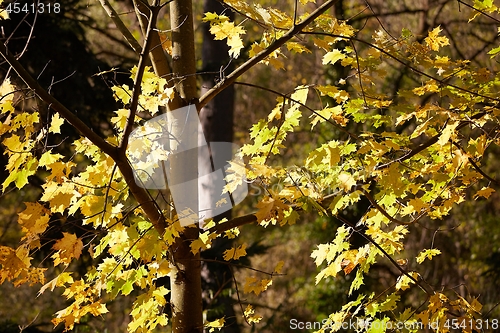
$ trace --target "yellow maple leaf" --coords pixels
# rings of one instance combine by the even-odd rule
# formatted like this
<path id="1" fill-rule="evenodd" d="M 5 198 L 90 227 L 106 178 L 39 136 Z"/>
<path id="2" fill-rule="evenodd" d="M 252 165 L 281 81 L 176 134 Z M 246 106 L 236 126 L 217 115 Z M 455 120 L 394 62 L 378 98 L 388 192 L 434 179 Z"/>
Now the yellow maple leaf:
<path id="1" fill-rule="evenodd" d="M 225 322 L 225 318 L 221 318 L 207 323 L 204 325 L 209 328 L 209 333 L 213 332 L 215 329 L 216 328 L 220 330 L 224 327 Z"/>
<path id="2" fill-rule="evenodd" d="M 49 128 L 49 133 L 61 133 L 60 130 L 61 125 L 64 123 L 64 118 L 60 117 L 61 116 L 57 113 L 52 117 L 51 122 L 51 124 Z"/>
<path id="3" fill-rule="evenodd" d="M 236 34 L 229 37 L 227 43 L 230 48 L 229 53 L 233 58 L 238 58 L 240 54 L 241 48 L 242 50 L 244 46 L 242 40 L 239 36 L 239 34 Z"/>
<path id="4" fill-rule="evenodd" d="M 54 244 L 52 248 L 57 251 L 52 257 L 54 260 L 54 267 L 62 263 L 67 266 L 71 261 L 74 258 L 78 259 L 80 256 L 83 248 L 83 244 L 82 240 L 78 238 L 73 234 L 63 232 L 63 238 L 59 240 Z"/>
<path id="5" fill-rule="evenodd" d="M 350 174 L 343 172 L 338 176 L 339 183 L 339 187 L 343 190 L 347 192 L 350 191 L 351 187 L 356 185 L 356 182 L 354 178 Z"/>
<path id="6" fill-rule="evenodd" d="M 123 84 L 125 85 L 119 86 L 115 86 L 111 88 L 115 95 L 115 99 L 118 101 L 122 101 L 123 104 L 128 104 L 130 101 L 132 94 L 132 92 L 128 86 L 128 85 Z"/>
<path id="7" fill-rule="evenodd" d="M 326 107 L 323 109 L 315 112 L 311 117 L 315 117 L 311 122 L 311 130 L 318 123 L 322 123 L 330 119 L 332 119 L 338 124 L 344 127 L 348 124 L 349 119 L 342 115 L 343 111 L 341 105 L 338 105 L 334 107 Z"/>
<path id="8" fill-rule="evenodd" d="M 279 199 L 275 200 L 274 198 L 269 197 L 265 198 L 256 205 L 259 209 L 255 214 L 259 222 L 269 223 L 270 222 L 274 224 L 278 221 L 282 221 L 284 217 L 284 211 L 287 211 L 290 207 L 283 203 Z"/>
<path id="9" fill-rule="evenodd" d="M 439 249 L 427 249 L 422 251 L 421 251 L 416 258 L 417 263 L 421 264 L 425 259 L 433 260 L 432 259 L 433 257 L 442 253 L 441 252 Z"/>
<path id="10" fill-rule="evenodd" d="M 65 209 L 69 207 L 71 202 L 73 198 L 79 197 L 80 195 L 74 188 L 74 184 L 69 183 L 69 182 L 61 184 L 54 182 L 50 182 L 43 185 L 44 192 L 40 200 L 46 202 L 50 202 L 50 207 L 52 212 L 57 213 L 55 212 L 63 213 Z"/>
<path id="11" fill-rule="evenodd" d="M 164 50 L 170 55 L 172 55 L 172 43 L 167 34 L 163 32 L 158 32 L 160 40 L 163 50 Z"/>
<path id="12" fill-rule="evenodd" d="M 346 58 L 346 55 L 339 50 L 337 49 L 332 50 L 332 51 L 325 54 L 322 61 L 323 65 L 332 64 L 332 65 L 336 63 L 336 62 L 345 58 Z"/>
<path id="13" fill-rule="evenodd" d="M 115 124 L 115 128 L 120 131 L 122 131 L 125 127 L 128 118 L 130 114 L 130 110 L 126 109 L 121 109 L 114 111 L 116 114 L 116 116 L 112 117 L 111 120 L 112 123 Z M 136 119 L 138 118 L 136 115 Z"/>
<path id="14" fill-rule="evenodd" d="M 15 87 L 11 84 L 10 79 L 11 78 L 6 78 L 2 83 L 0 86 L 0 113 L 14 112 L 14 105 L 13 107 L 14 99 L 14 95 Z M 1 16 L 3 12 L 6 13 L 5 11 L 0 11 L 0 16 Z"/>
<path id="15" fill-rule="evenodd" d="M 0 246 L 0 263 L 1 267 L 0 274 L 0 284 L 7 280 L 13 280 L 17 276 L 18 276 L 21 271 L 27 268 L 25 263 L 18 257 L 15 250 L 9 247 L 4 246 Z"/>
<path id="16" fill-rule="evenodd" d="M 209 22 L 213 24 L 219 24 L 223 22 L 229 21 L 229 18 L 225 15 L 219 15 L 215 13 L 211 12 L 207 12 L 203 18 L 202 21 L 205 22 Z"/>
<path id="17" fill-rule="evenodd" d="M 7 10 L 3 9 L 0 9 L 0 19 L 9 19 L 9 12 L 8 14 Z"/>
<path id="18" fill-rule="evenodd" d="M 258 54 L 264 50 L 264 48 L 258 44 L 256 43 L 253 43 L 249 52 L 249 56 L 252 57 L 256 56 Z"/>
<path id="19" fill-rule="evenodd" d="M 288 42 L 287 41 L 286 46 L 289 51 L 292 51 L 299 54 L 304 52 L 309 53 L 313 53 L 308 48 L 301 44 L 296 42 Z"/>
<path id="20" fill-rule="evenodd" d="M 228 261 L 233 260 L 237 260 L 241 257 L 247 255 L 246 251 L 247 245 L 245 242 L 243 245 L 237 246 L 234 247 L 225 251 L 224 252 L 223 256 L 224 260 Z"/>
<path id="21" fill-rule="evenodd" d="M 283 267 L 285 262 L 283 261 L 279 261 L 277 265 L 275 267 L 273 272 L 277 274 L 281 274 Z"/>
<path id="22" fill-rule="evenodd" d="M 424 86 L 415 88 L 412 90 L 416 95 L 421 96 L 425 94 L 426 93 L 434 93 L 439 91 L 440 87 L 433 81 L 428 81 Z"/>
<path id="23" fill-rule="evenodd" d="M 249 303 L 246 308 L 244 313 L 245 315 L 245 317 L 250 324 L 255 323 L 257 324 L 258 323 L 262 320 L 262 316 L 256 315 L 255 313 L 255 309 Z"/>
<path id="24" fill-rule="evenodd" d="M 227 38 L 227 43 L 230 47 L 229 54 L 234 58 L 238 58 L 241 50 L 244 46 L 240 35 L 245 34 L 245 30 L 240 26 L 235 26 L 234 22 L 224 21 L 217 24 L 212 24 L 210 28 L 210 32 L 215 36 L 214 40 L 222 40 Z"/>
<path id="25" fill-rule="evenodd" d="M 247 277 L 245 282 L 244 289 L 244 293 L 248 293 L 252 292 L 258 295 L 264 291 L 271 285 L 272 285 L 272 280 L 270 279 L 263 279 L 261 280 L 255 277 Z"/>
<path id="26" fill-rule="evenodd" d="M 396 286 L 395 285 L 396 290 L 406 290 L 410 288 L 410 284 L 412 284 L 415 282 L 406 275 L 402 275 L 398 277 L 397 281 Z M 416 280 L 417 280 L 419 275 L 418 274 L 417 272 L 409 272 L 408 274 Z"/>
<path id="27" fill-rule="evenodd" d="M 64 177 L 68 177 L 68 176 L 75 164 L 71 162 L 64 162 L 58 161 L 45 166 L 47 167 L 46 168 L 51 171 L 51 175 L 46 177 L 46 181 L 51 181 L 55 179 L 56 182 L 62 182 Z"/>
<path id="28" fill-rule="evenodd" d="M 483 187 L 482 189 L 477 192 L 474 196 L 474 200 L 475 198 L 476 200 L 480 197 L 484 197 L 484 198 L 488 199 L 495 190 L 491 188 L 487 187 Z"/>
<path id="29" fill-rule="evenodd" d="M 358 254 L 358 250 L 354 249 L 347 251 L 342 255 L 343 258 L 340 264 L 342 269 L 346 275 L 351 273 L 354 268 L 358 265 L 359 261 Z"/>
<path id="30" fill-rule="evenodd" d="M 22 151 L 23 149 L 23 145 L 20 140 L 20 138 L 18 135 L 14 134 L 11 135 L 11 136 L 4 139 L 2 143 L 11 151 L 15 152 L 18 151 Z"/>
<path id="31" fill-rule="evenodd" d="M 191 251 L 194 255 L 200 252 L 200 250 L 205 250 L 211 248 L 212 242 L 212 240 L 216 238 L 218 236 L 214 234 L 210 234 L 209 231 L 204 231 L 206 232 L 202 232 L 199 234 L 199 238 L 193 241 L 190 246 L 191 246 Z"/>
<path id="32" fill-rule="evenodd" d="M 19 218 L 18 220 L 19 224 L 23 227 L 23 232 L 29 232 L 35 234 L 40 234 L 44 232 L 48 226 L 49 218 L 50 220 L 49 211 L 44 206 L 37 202 L 36 203 L 26 202 L 26 209 L 18 214 Z"/>
<path id="33" fill-rule="evenodd" d="M 434 28 L 424 40 L 424 41 L 432 50 L 437 51 L 438 51 L 440 47 L 444 46 L 449 45 L 449 41 L 447 37 L 443 36 L 438 36 L 442 30 L 439 25 L 438 27 Z"/>
<path id="34" fill-rule="evenodd" d="M 455 132 L 456 127 L 458 126 L 460 122 L 456 121 L 458 122 L 450 123 L 448 123 L 445 128 L 442 132 L 440 137 L 437 143 L 442 146 L 443 146 L 448 143 L 449 140 Z"/>
<path id="35" fill-rule="evenodd" d="M 67 283 L 73 283 L 74 281 L 72 277 L 71 276 L 72 272 L 63 272 L 55 278 L 46 284 L 41 287 L 38 293 L 38 297 L 39 296 L 45 292 L 45 290 L 49 289 L 52 291 L 57 287 L 63 286 Z"/>
<path id="36" fill-rule="evenodd" d="M 43 153 L 39 161 L 39 166 L 47 166 L 59 161 L 63 156 L 60 154 L 52 154 L 51 151 L 45 151 L 47 152 Z"/>
<path id="37" fill-rule="evenodd" d="M 470 306 L 472 310 L 478 313 L 480 313 L 481 310 L 483 306 L 477 299 L 478 298 L 473 298 L 472 302 L 471 302 Z"/>
<path id="38" fill-rule="evenodd" d="M 24 166 L 20 168 L 19 167 L 24 161 L 18 158 L 14 158 L 14 167 L 17 168 L 12 170 L 10 166 L 12 160 L 9 161 L 9 165 L 7 165 L 7 170 L 11 171 L 8 176 L 3 183 L 3 192 L 13 181 L 18 189 L 24 188 L 23 187 L 28 184 L 28 177 L 34 175 L 36 171 L 38 165 L 38 161 L 34 157 L 29 154 L 16 154 L 13 156 L 18 156 L 23 155 L 26 159 Z"/>
<path id="39" fill-rule="evenodd" d="M 246 318 L 249 323 L 259 323 L 263 316 L 255 315 L 255 311 L 253 307 L 249 304 L 246 308 L 244 312 L 244 314 Z"/>

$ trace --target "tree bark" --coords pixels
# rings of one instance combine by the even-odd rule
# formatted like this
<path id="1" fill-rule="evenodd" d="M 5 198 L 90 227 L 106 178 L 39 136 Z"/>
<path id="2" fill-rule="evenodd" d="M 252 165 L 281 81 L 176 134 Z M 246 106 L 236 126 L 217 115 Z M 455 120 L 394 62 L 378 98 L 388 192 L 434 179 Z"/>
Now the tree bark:
<path id="1" fill-rule="evenodd" d="M 173 86 L 173 80 L 170 80 L 172 73 L 166 52 L 164 51 L 158 31 L 154 31 L 151 35 L 152 40 L 151 43 L 152 45 L 149 56 L 155 73 L 159 76 L 167 79 L 169 87 Z M 149 10 L 145 3 L 139 0 L 133 0 L 136 14 L 144 36 L 147 33 L 148 17 Z M 174 110 L 182 107 L 182 101 L 176 93 L 174 98 L 169 103 L 167 107 L 168 110 Z"/>
<path id="2" fill-rule="evenodd" d="M 172 270 L 170 275 L 171 287 L 172 331 L 176 333 L 185 333 L 202 332 L 203 328 L 201 288 L 201 267 L 200 256 L 191 254 L 190 241 L 198 238 L 198 227 L 186 227 L 182 235 L 178 238 L 172 248 Z M 175 0 L 170 3 L 170 11 L 172 38 L 172 74 L 175 80 L 175 88 L 179 94 L 179 98 L 183 106 L 196 103 L 197 97 L 194 38 L 192 7 L 192 0 Z M 183 179 L 183 174 L 197 174 L 197 152 L 192 150 L 192 155 L 183 154 L 182 159 L 174 158 L 170 161 L 172 180 Z M 185 196 L 191 196 L 191 200 L 198 197 L 196 184 L 183 191 Z M 182 132 L 182 126 L 177 126 L 177 131 Z M 181 133 L 175 133 L 171 135 L 180 137 Z"/>

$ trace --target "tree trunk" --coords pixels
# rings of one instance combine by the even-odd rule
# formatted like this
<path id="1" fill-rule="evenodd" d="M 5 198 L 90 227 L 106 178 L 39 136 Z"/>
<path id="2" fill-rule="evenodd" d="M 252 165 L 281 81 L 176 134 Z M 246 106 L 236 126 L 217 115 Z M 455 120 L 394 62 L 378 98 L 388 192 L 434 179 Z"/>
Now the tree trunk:
<path id="1" fill-rule="evenodd" d="M 186 333 L 203 332 L 201 287 L 201 264 L 199 255 L 192 255 L 190 247 L 191 240 L 198 238 L 198 230 L 196 226 L 188 226 L 172 247 L 173 260 L 173 269 L 170 274 L 171 286 L 172 331 L 176 333 Z M 172 38 L 172 73 L 175 80 L 175 86 L 183 105 L 195 104 L 197 98 L 193 20 L 191 0 L 175 0 L 170 3 L 170 11 Z M 197 166 L 198 154 L 193 148 L 190 154 L 182 154 L 182 158 L 174 158 L 170 161 L 172 182 L 183 179 L 186 174 L 197 174 Z M 183 194 L 187 197 L 189 202 L 198 197 L 197 184 L 192 182 L 187 184 Z M 172 134 L 175 137 L 180 137 L 183 127 L 178 125 Z M 176 207 L 180 214 L 181 207 Z"/>
<path id="2" fill-rule="evenodd" d="M 204 262 L 202 266 L 203 290 L 203 299 L 208 308 L 207 320 L 214 320 L 224 316 L 226 320 L 225 333 L 239 333 L 240 329 L 236 322 L 236 317 L 233 305 L 233 300 L 227 292 L 232 286 L 232 273 L 228 265 L 221 265 L 214 262 Z M 200 119 L 207 143 L 216 142 L 233 142 L 234 85 L 231 85 L 224 90 L 200 110 Z M 202 47 L 202 84 L 201 91 L 202 95 L 216 84 L 216 81 L 223 79 L 224 71 L 229 72 L 233 69 L 228 54 L 228 48 L 225 41 L 215 40 L 209 30 L 209 25 L 205 23 L 202 27 L 203 36 Z M 206 172 L 212 168 L 212 161 L 228 161 L 232 159 L 232 152 L 227 149 L 217 149 L 218 145 L 211 145 L 207 156 L 201 156 L 198 167 Z M 211 249 L 205 252 L 202 256 L 212 258 L 221 258 L 224 251 L 232 246 L 233 241 L 223 238 L 219 238 L 214 241 Z M 219 197 L 221 193 L 213 193 L 214 189 L 210 184 L 199 183 L 199 197 L 200 207 L 208 207 L 212 198 Z M 204 12 L 222 13 L 224 9 L 217 0 L 204 0 Z M 224 218 L 231 219 L 231 210 L 214 217 L 214 222 Z M 232 20 L 235 15 L 231 10 L 224 13 Z M 211 216 L 215 214 L 207 212 Z"/>

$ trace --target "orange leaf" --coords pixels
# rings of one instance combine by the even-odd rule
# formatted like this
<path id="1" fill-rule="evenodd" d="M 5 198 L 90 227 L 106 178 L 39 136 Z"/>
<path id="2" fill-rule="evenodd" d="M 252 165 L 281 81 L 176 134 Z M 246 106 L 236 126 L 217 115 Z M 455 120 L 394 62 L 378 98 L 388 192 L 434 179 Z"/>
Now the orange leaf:
<path id="1" fill-rule="evenodd" d="M 56 242 L 53 247 L 53 249 L 58 251 L 51 257 L 54 258 L 54 267 L 61 263 L 68 265 L 71 261 L 74 258 L 78 259 L 80 257 L 83 247 L 82 241 L 73 234 L 63 232 L 64 237 Z"/>

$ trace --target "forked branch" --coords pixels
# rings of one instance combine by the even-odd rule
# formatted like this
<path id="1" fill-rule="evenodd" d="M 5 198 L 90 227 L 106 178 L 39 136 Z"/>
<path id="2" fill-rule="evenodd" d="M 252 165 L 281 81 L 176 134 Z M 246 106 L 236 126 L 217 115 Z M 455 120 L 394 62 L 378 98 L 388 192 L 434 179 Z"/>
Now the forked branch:
<path id="1" fill-rule="evenodd" d="M 136 54 L 140 54 L 141 50 L 141 46 L 120 18 L 118 14 L 111 5 L 108 0 L 99 0 L 101 5 L 113 22 Z"/>

